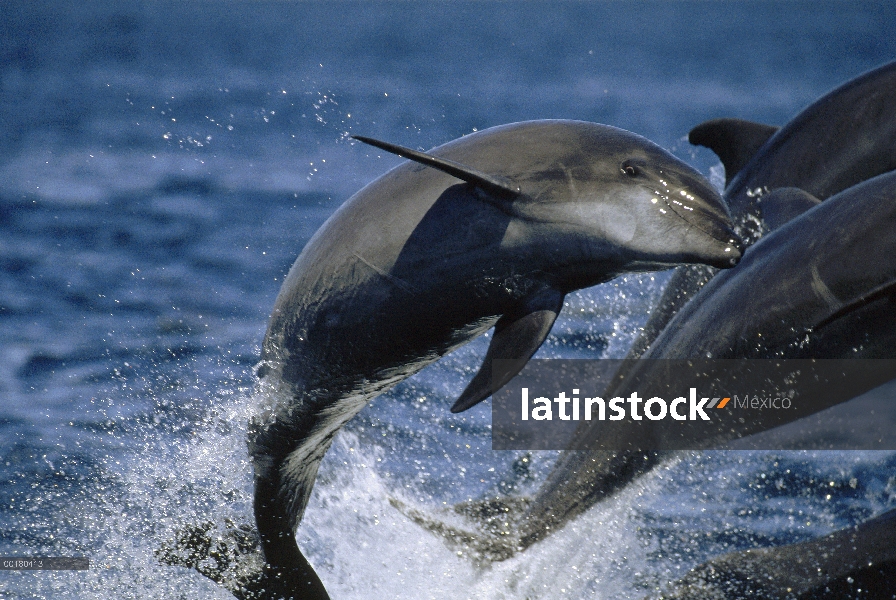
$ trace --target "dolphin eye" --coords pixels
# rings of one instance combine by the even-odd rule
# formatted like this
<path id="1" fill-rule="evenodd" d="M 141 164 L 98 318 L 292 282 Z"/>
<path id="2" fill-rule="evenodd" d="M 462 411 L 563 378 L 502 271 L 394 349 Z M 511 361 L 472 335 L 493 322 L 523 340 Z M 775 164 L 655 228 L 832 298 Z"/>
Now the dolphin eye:
<path id="1" fill-rule="evenodd" d="M 622 163 L 621 168 L 622 173 L 630 177 L 634 177 L 638 176 L 641 172 L 640 168 L 632 161 L 626 161 Z"/>

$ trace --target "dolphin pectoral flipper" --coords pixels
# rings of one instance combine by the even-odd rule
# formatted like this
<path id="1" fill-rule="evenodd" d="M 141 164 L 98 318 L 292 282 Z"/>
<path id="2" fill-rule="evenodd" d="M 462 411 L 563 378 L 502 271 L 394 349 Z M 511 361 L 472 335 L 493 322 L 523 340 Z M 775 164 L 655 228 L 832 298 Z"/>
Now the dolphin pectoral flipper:
<path id="1" fill-rule="evenodd" d="M 794 187 L 776 188 L 761 197 L 759 201 L 762 219 L 769 231 L 777 229 L 789 221 L 821 203 L 819 199 L 802 189 Z"/>
<path id="2" fill-rule="evenodd" d="M 500 200 L 511 200 L 521 193 L 520 188 L 502 177 L 484 173 L 472 168 L 450 160 L 434 156 L 398 145 L 363 136 L 352 136 L 352 138 L 397 155 L 444 172 L 478 187 Z"/>
<path id="3" fill-rule="evenodd" d="M 735 176 L 750 160 L 756 153 L 781 127 L 777 127 L 739 119 L 726 118 L 707 121 L 693 128 L 689 134 L 689 140 L 691 144 L 707 147 L 717 154 L 724 166 L 726 178 L 725 185 L 727 186 Z"/>
<path id="4" fill-rule="evenodd" d="M 492 340 L 480 369 L 450 410 L 454 413 L 463 412 L 489 397 L 519 373 L 546 338 L 562 307 L 563 294 L 555 291 L 527 304 L 528 311 L 520 316 L 519 313 L 506 314 L 497 322 Z M 497 359 L 505 359 L 500 366 L 492 364 Z"/>

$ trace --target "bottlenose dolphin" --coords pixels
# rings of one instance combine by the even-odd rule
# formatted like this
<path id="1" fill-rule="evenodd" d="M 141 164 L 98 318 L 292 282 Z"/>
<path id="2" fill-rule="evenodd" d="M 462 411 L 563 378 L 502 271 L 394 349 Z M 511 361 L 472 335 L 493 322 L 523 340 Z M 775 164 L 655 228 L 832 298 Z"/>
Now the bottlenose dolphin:
<path id="1" fill-rule="evenodd" d="M 716 119 L 694 127 L 689 136 L 693 143 L 709 147 L 721 158 L 725 167 L 727 183 L 724 195 L 738 230 L 749 243 L 829 197 L 867 179 L 896 169 L 896 116 L 896 61 L 868 72 L 826 94 L 804 110 L 782 128 L 734 119 Z M 579 512 L 656 463 L 656 456 L 644 453 L 592 455 L 580 451 L 564 454 L 539 495 L 552 499 L 563 496 L 552 487 L 575 471 L 577 484 L 564 488 Z M 625 358 L 635 359 L 643 355 L 672 319 L 715 273 L 712 268 L 694 265 L 677 268 L 658 303 Z M 716 315 L 723 321 L 730 319 L 731 315 Z M 625 365 L 632 368 L 636 361 L 630 359 Z M 767 192 L 780 188 L 790 188 L 786 191 Z M 533 510 L 545 503 L 537 502 Z M 589 486 L 588 472 L 593 479 Z"/>
<path id="2" fill-rule="evenodd" d="M 714 558 L 695 568 L 683 578 L 653 598 L 660 600 L 680 600 L 762 598 L 787 598 L 795 600 L 814 600 L 850 598 L 892 598 L 896 593 L 896 545 L 892 542 L 896 534 L 896 510 L 891 510 L 856 526 L 840 530 L 818 539 L 771 548 L 748 549 Z"/>
<path id="3" fill-rule="evenodd" d="M 709 147 L 719 156 L 725 166 L 726 186 L 723 196 L 730 209 L 735 227 L 749 245 L 771 228 L 763 219 L 761 207 L 764 193 L 777 188 L 796 187 L 822 201 L 835 194 L 874 176 L 896 169 L 896 66 L 894 62 L 868 72 L 840 86 L 822 97 L 802 111 L 782 128 L 734 119 L 716 119 L 697 126 L 688 135 L 692 143 Z M 711 268 L 696 266 L 676 269 L 659 302 L 626 358 L 636 358 L 642 354 L 674 315 L 715 274 Z"/>
<path id="4" fill-rule="evenodd" d="M 866 358 L 896 358 L 896 222 L 896 171 L 866 181 L 824 201 L 748 248 L 740 265 L 713 278 L 670 322 L 642 359 L 816 358 L 821 359 Z M 657 463 L 658 454 L 644 451 L 620 452 L 598 448 L 587 451 L 570 451 L 563 454 L 517 523 L 520 549 L 536 542 Z M 884 371 L 882 381 L 863 376 L 845 382 L 839 402 L 849 400 L 896 376 Z M 651 369 L 661 367 L 661 361 L 638 360 L 626 374 L 625 381 L 637 377 L 649 382 Z M 810 195 L 798 190 L 786 189 L 770 192 L 768 199 L 806 197 L 812 205 Z M 586 424 L 577 431 L 574 445 L 587 448 L 594 434 Z M 786 423 L 797 411 L 779 411 L 776 424 Z M 621 384 L 606 389 L 603 397 L 622 396 Z M 645 430 L 632 427 L 631 436 L 645 435 Z"/>
<path id="5" fill-rule="evenodd" d="M 494 326 L 495 331 L 482 367 L 453 408 L 462 410 L 489 396 L 520 369 L 545 339 L 568 292 L 604 282 L 623 272 L 663 269 L 673 265 L 698 262 L 726 269 L 740 259 L 739 242 L 720 196 L 699 173 L 644 138 L 613 127 L 576 121 L 535 121 L 496 127 L 450 142 L 427 154 L 366 138 L 357 138 L 410 159 L 370 184 L 344 203 L 309 241 L 291 269 L 276 300 L 264 342 L 258 372 L 261 409 L 250 424 L 249 447 L 255 475 L 255 517 L 266 566 L 267 593 L 326 599 L 325 589 L 295 543 L 295 531 L 305 509 L 320 462 L 338 430 L 372 398 Z M 515 370 L 491 374 L 494 358 L 515 359 Z"/>
<path id="6" fill-rule="evenodd" d="M 830 196 L 866 179 L 896 169 L 896 87 L 896 61 L 869 72 L 833 90 L 809 106 L 782 128 L 735 119 L 716 119 L 697 126 L 689 133 L 690 142 L 711 148 L 722 159 L 726 172 L 726 188 L 723 195 L 730 208 L 735 225 L 749 243 Z M 649 453 L 590 453 L 578 451 L 564 454 L 540 492 L 527 520 L 536 524 L 523 546 L 540 539 L 542 529 L 551 519 L 535 517 L 539 509 L 549 510 L 547 499 L 567 497 L 561 504 L 571 504 L 577 514 L 655 464 L 658 457 Z M 623 368 L 631 368 L 672 319 L 716 272 L 710 267 L 691 265 L 676 269 L 657 305 L 630 350 Z M 790 188 L 771 195 L 767 191 L 777 188 Z M 564 488 L 563 494 L 554 489 L 555 484 Z M 572 481 L 567 480 L 572 472 L 578 473 Z M 725 322 L 730 315 L 717 315 Z"/>
<path id="7" fill-rule="evenodd" d="M 896 92 L 896 61 L 871 71 L 839 87 L 813 103 L 782 128 L 734 119 L 718 119 L 695 126 L 689 137 L 693 143 L 710 147 L 724 162 L 727 182 L 724 197 L 730 205 L 734 222 L 749 242 L 809 209 L 822 200 L 861 181 L 896 168 Z M 571 451 L 563 454 L 522 519 L 521 543 L 513 542 L 520 549 L 544 537 L 548 527 L 562 524 L 656 464 L 658 457 L 652 453 L 626 453 Z M 676 268 L 659 302 L 629 352 L 624 368 L 631 368 L 670 321 L 715 273 L 710 267 L 692 266 Z M 497 513 L 503 519 L 521 520 L 516 508 L 501 506 L 502 501 L 488 500 L 483 505 L 496 505 L 484 512 Z M 462 504 L 457 509 L 466 512 L 483 512 Z M 505 548 L 493 552 L 498 557 L 513 553 Z M 726 313 L 716 317 L 726 322 L 732 316 Z M 788 188 L 768 195 L 769 189 Z"/>
<path id="8" fill-rule="evenodd" d="M 896 170 L 858 184 L 818 205 L 762 239 L 747 252 L 738 269 L 717 275 L 674 317 L 643 358 L 689 358 L 693 357 L 728 358 L 890 358 L 896 355 L 896 313 L 893 303 L 896 292 L 896 181 Z M 770 200 L 780 195 L 793 196 L 795 191 L 787 188 L 769 193 Z"/>

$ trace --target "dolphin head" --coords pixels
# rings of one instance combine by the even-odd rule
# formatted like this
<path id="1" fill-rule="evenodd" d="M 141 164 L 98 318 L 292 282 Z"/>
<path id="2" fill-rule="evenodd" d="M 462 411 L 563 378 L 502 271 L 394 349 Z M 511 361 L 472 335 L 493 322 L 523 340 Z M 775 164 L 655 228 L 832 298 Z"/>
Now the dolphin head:
<path id="1" fill-rule="evenodd" d="M 720 268 L 734 267 L 741 258 L 744 247 L 742 240 L 734 231 L 730 214 L 719 193 L 706 179 L 692 168 L 659 148 L 655 148 L 653 152 L 636 153 L 620 161 L 616 197 L 604 200 L 622 214 L 631 214 L 643 233 L 632 246 L 644 252 L 644 258 L 662 263 L 701 263 Z"/>
<path id="2" fill-rule="evenodd" d="M 539 254 L 553 261 L 553 266 L 572 270 L 568 275 L 578 288 L 598 281 L 589 279 L 589 270 L 596 273 L 657 270 L 680 264 L 699 263 L 721 268 L 734 267 L 742 257 L 744 244 L 733 229 L 730 213 L 717 190 L 694 169 L 646 139 L 623 130 L 607 128 L 599 138 L 521 184 L 521 195 L 513 204 L 514 219 L 508 228 L 504 241 L 505 247 L 533 247 L 533 240 L 544 240 L 538 247 Z"/>

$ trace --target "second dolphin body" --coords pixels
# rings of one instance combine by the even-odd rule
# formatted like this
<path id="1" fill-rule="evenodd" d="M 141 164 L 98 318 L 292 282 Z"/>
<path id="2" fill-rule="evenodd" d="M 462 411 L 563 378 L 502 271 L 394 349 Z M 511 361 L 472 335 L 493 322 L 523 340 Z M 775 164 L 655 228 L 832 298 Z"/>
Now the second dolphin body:
<path id="1" fill-rule="evenodd" d="M 781 128 L 732 119 L 719 119 L 697 125 L 688 136 L 692 143 L 709 147 L 722 158 L 726 174 L 725 200 L 730 209 L 735 226 L 749 245 L 771 228 L 766 222 L 766 193 L 777 188 L 797 187 L 821 201 L 870 178 L 896 169 L 896 146 L 892 141 L 896 136 L 896 62 L 892 62 L 864 74 L 836 88 L 807 107 Z M 629 353 L 628 358 L 636 358 L 642 354 L 675 314 L 712 276 L 713 270 L 696 266 L 678 269 L 671 278 L 658 304 Z M 791 214 L 799 214 L 810 206 L 800 203 Z"/>
<path id="2" fill-rule="evenodd" d="M 798 215 L 818 203 L 863 181 L 896 168 L 896 147 L 892 142 L 896 129 L 896 61 L 862 75 L 836 88 L 809 106 L 782 128 L 730 119 L 714 120 L 698 126 L 689 134 L 692 143 L 710 147 L 721 157 L 726 171 L 726 188 L 724 194 L 736 226 L 744 230 L 746 239 L 753 241 L 787 219 L 776 218 L 782 214 Z M 548 518 L 541 511 L 549 510 L 550 499 L 574 493 L 568 487 L 561 493 L 556 487 L 557 482 L 578 482 L 573 503 L 575 515 L 630 481 L 634 476 L 655 464 L 656 457 L 647 453 L 600 455 L 581 451 L 567 453 L 558 463 L 526 519 L 531 524 L 528 544 L 543 537 L 543 528 L 556 518 L 563 522 L 573 514 Z M 681 267 L 673 274 L 659 302 L 626 357 L 632 359 L 642 356 L 675 316 L 712 276 L 712 269 L 699 266 Z M 794 187 L 803 190 L 805 194 L 789 194 L 774 190 Z M 716 325 L 730 319 L 717 315 Z M 635 364 L 633 360 L 624 364 L 629 368 Z"/>
<path id="3" fill-rule="evenodd" d="M 834 196 L 749 247 L 738 267 L 714 277 L 672 320 L 639 361 L 634 361 L 624 380 L 617 379 L 604 393 L 608 397 L 625 394 L 625 383 L 633 379 L 651 380 L 651 371 L 658 375 L 665 360 L 712 359 L 896 359 L 896 262 L 896 246 L 896 171 L 872 178 Z M 538 541 L 656 463 L 656 455 L 642 449 L 632 452 L 608 450 L 595 442 L 593 450 L 565 452 L 518 522 L 520 548 Z M 866 374 L 839 380 L 829 400 L 845 402 L 896 376 L 892 360 L 864 362 L 880 370 L 873 377 Z M 750 432 L 761 431 L 807 414 L 799 411 L 769 411 L 769 421 L 753 418 Z M 593 421 L 577 430 L 575 445 L 586 448 L 595 437 Z M 771 192 L 770 199 L 799 197 L 800 191 L 784 188 Z M 651 433 L 633 427 L 627 437 L 633 441 Z M 785 389 L 785 381 L 772 381 L 780 389 Z M 701 440 L 693 439 L 693 447 L 700 447 Z"/>

